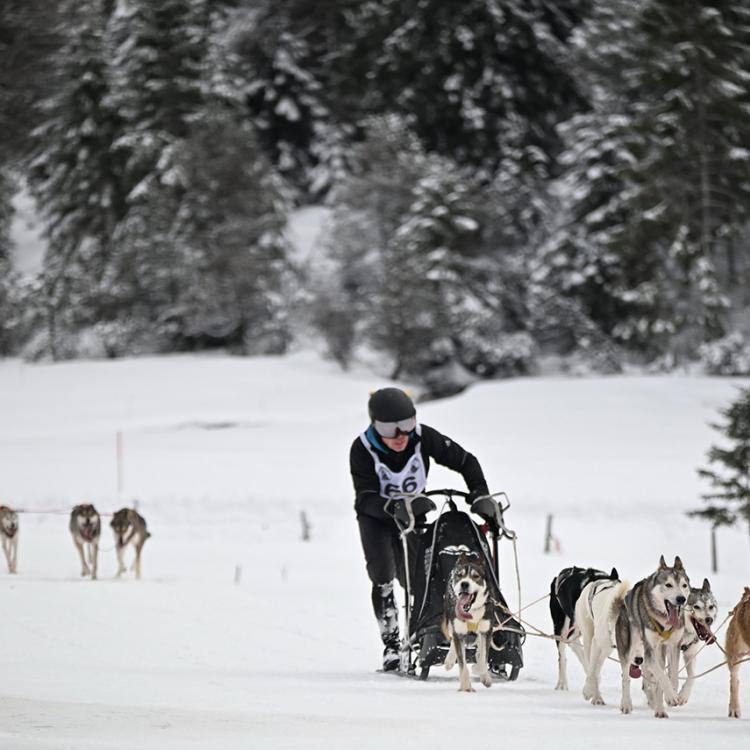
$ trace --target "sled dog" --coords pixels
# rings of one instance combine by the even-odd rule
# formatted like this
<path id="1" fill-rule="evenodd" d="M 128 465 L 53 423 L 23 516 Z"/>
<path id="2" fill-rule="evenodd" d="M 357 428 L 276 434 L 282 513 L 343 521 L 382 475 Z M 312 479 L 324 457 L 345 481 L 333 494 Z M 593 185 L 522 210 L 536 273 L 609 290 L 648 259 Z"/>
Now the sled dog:
<path id="1" fill-rule="evenodd" d="M 135 556 L 133 564 L 136 579 L 140 579 L 141 570 L 140 565 L 141 550 L 145 542 L 151 535 L 147 530 L 144 518 L 134 509 L 122 508 L 115 513 L 110 523 L 114 533 L 118 565 L 117 577 L 121 576 L 126 570 L 124 559 L 124 551 L 127 544 L 132 544 L 135 550 Z"/>
<path id="2" fill-rule="evenodd" d="M 555 690 L 568 690 L 567 673 L 566 645 L 571 648 L 585 669 L 585 664 L 575 616 L 575 607 L 583 588 L 593 581 L 604 579 L 618 579 L 617 571 L 613 568 L 610 574 L 597 569 L 573 566 L 563 569 L 552 581 L 550 587 L 550 613 L 552 618 L 558 653 L 558 679 Z"/>
<path id="3" fill-rule="evenodd" d="M 595 705 L 605 705 L 600 690 L 600 677 L 603 666 L 613 647 L 614 627 L 623 601 L 630 587 L 630 583 L 620 581 L 614 568 L 610 577 L 593 581 L 584 587 L 575 605 L 575 621 L 581 634 L 583 645 L 583 662 L 586 673 L 586 679 L 583 689 L 583 698 Z"/>
<path id="4" fill-rule="evenodd" d="M 690 697 L 694 683 L 695 665 L 695 659 L 704 644 L 713 644 L 716 640 L 711 631 L 711 625 L 715 620 L 718 610 L 717 602 L 711 590 L 709 581 L 705 578 L 701 588 L 691 588 L 686 607 L 685 630 L 677 655 L 681 655 L 684 662 L 687 674 L 687 678 L 679 694 L 682 703 L 687 703 Z M 677 684 L 673 683 L 673 688 L 677 689 Z"/>
<path id="5" fill-rule="evenodd" d="M 735 608 L 727 631 L 725 647 L 730 676 L 730 687 L 729 716 L 733 718 L 740 718 L 739 685 L 738 670 L 740 661 L 750 655 L 750 587 L 745 587 L 742 599 Z"/>
<path id="6" fill-rule="evenodd" d="M 679 705 L 683 702 L 674 689 L 678 658 L 676 651 L 684 636 L 684 607 L 690 592 L 689 579 L 680 558 L 676 557 L 673 566 L 668 567 L 662 555 L 657 570 L 646 578 L 640 581 L 628 592 L 618 613 L 615 630 L 616 641 L 622 672 L 622 688 L 621 711 L 626 714 L 631 713 L 633 708 L 630 690 L 630 680 L 641 676 L 641 669 L 645 680 L 653 684 L 646 692 L 656 717 L 666 718 L 664 699 L 670 705 Z M 675 650 L 669 661 L 670 675 L 666 673 L 667 649 Z"/>
<path id="7" fill-rule="evenodd" d="M 18 516 L 16 512 L 6 506 L 0 505 L 0 535 L 9 573 L 17 573 L 18 521 Z"/>
<path id="8" fill-rule="evenodd" d="M 74 507 L 71 513 L 69 529 L 80 558 L 82 569 L 82 576 L 91 575 L 92 580 L 97 578 L 97 561 L 101 524 L 100 516 L 92 504 L 81 504 Z M 88 553 L 88 564 L 85 556 L 84 551 Z"/>
<path id="9" fill-rule="evenodd" d="M 450 670 L 458 660 L 459 668 L 459 691 L 473 692 L 468 665 L 466 659 L 466 644 L 472 637 L 476 637 L 476 665 L 480 680 L 485 687 L 490 687 L 492 683 L 488 665 L 489 650 L 492 636 L 492 622 L 494 607 L 482 562 L 474 555 L 464 554 L 460 556 L 451 572 L 444 598 L 444 609 L 442 621 L 442 631 L 450 646 L 444 662 L 445 670 Z"/>

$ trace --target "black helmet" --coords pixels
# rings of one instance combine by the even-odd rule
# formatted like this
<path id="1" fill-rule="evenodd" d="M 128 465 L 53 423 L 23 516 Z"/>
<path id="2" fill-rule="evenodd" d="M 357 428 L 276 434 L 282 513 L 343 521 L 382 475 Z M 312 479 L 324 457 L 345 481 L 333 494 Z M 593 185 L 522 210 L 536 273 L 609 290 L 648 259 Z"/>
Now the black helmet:
<path id="1" fill-rule="evenodd" d="M 407 419 L 416 415 L 416 411 L 413 401 L 403 390 L 393 387 L 378 389 L 370 397 L 368 404 L 368 411 L 371 421 L 392 422 Z"/>

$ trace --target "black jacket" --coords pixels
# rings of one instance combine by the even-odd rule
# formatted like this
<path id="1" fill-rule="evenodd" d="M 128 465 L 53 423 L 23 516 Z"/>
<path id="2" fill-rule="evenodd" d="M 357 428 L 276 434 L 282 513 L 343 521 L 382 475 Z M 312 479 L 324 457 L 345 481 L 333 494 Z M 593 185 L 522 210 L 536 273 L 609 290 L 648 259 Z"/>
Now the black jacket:
<path id="1" fill-rule="evenodd" d="M 379 454 L 381 461 L 391 469 L 397 472 L 402 470 L 417 450 L 421 451 L 425 466 L 425 471 L 429 472 L 430 459 L 460 473 L 463 477 L 469 491 L 478 494 L 488 494 L 488 488 L 480 465 L 477 459 L 448 437 L 427 425 L 421 424 L 421 436 L 413 433 L 405 450 L 400 453 L 390 450 L 381 443 L 370 441 L 372 446 Z M 385 498 L 380 495 L 380 484 L 374 469 L 374 460 L 358 436 L 353 442 L 350 452 L 350 468 L 355 491 L 355 509 L 358 514 L 384 519 L 391 518 L 384 511 Z"/>

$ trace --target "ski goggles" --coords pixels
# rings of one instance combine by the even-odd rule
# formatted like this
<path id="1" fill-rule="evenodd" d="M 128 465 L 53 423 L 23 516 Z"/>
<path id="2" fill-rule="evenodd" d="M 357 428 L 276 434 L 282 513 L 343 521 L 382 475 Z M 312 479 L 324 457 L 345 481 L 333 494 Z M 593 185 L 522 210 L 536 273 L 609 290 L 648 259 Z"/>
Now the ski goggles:
<path id="1" fill-rule="evenodd" d="M 386 438 L 395 438 L 399 433 L 409 435 L 416 427 L 417 421 L 415 415 L 409 418 L 392 422 L 386 422 L 375 420 L 373 422 L 375 429 L 380 436 Z"/>

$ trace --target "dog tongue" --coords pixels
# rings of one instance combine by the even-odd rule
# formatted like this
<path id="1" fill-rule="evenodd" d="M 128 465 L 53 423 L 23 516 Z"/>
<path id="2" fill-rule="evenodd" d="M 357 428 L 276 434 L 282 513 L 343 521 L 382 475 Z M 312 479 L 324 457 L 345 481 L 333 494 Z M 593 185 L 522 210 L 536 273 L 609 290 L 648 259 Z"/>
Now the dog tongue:
<path id="1" fill-rule="evenodd" d="M 678 624 L 680 611 L 678 607 L 671 605 L 671 603 L 667 602 L 667 606 L 668 624 L 670 628 L 675 628 Z"/>
<path id="2" fill-rule="evenodd" d="M 642 676 L 641 670 L 639 666 L 632 663 L 629 668 L 629 675 L 632 679 L 636 679 Z"/>
<path id="3" fill-rule="evenodd" d="M 457 617 L 462 620 L 468 620 L 472 619 L 470 608 L 472 601 L 472 595 L 468 593 L 463 593 L 458 596 L 455 611 Z"/>

